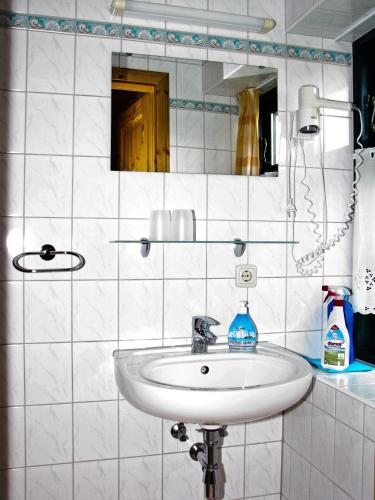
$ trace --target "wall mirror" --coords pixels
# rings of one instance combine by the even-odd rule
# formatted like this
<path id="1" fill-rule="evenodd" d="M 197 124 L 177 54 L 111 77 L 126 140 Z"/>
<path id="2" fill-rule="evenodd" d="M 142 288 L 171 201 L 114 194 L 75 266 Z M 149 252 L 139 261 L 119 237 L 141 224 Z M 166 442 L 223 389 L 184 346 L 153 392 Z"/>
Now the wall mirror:
<path id="1" fill-rule="evenodd" d="M 277 80 L 277 69 L 257 66 L 131 54 L 112 54 L 112 65 L 111 170 L 151 172 L 196 173 L 276 176 L 278 171 L 277 146 L 278 129 Z"/>

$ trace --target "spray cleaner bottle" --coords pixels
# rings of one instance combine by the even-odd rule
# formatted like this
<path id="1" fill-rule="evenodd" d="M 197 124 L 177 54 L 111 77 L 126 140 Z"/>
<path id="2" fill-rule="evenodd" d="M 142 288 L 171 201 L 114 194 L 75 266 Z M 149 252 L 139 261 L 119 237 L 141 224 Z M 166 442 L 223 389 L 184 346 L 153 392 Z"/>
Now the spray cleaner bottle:
<path id="1" fill-rule="evenodd" d="M 354 322 L 354 315 L 352 307 L 349 301 L 351 293 L 350 289 L 340 286 L 323 286 L 322 289 L 328 292 L 324 301 L 327 305 L 327 323 L 323 332 L 322 338 L 321 361 L 322 366 L 332 370 L 341 371 L 347 368 L 354 360 L 353 330 Z"/>

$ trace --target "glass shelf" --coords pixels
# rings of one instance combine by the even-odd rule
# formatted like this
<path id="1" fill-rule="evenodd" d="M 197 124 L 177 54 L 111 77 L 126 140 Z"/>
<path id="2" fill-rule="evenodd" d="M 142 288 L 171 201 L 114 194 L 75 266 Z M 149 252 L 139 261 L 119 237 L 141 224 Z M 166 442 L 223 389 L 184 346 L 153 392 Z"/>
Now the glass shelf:
<path id="1" fill-rule="evenodd" d="M 283 245 L 288 244 L 297 244 L 299 241 L 282 241 L 274 240 L 276 241 L 268 240 L 269 241 L 261 240 L 243 240 L 238 238 L 230 240 L 155 240 L 149 240 L 145 238 L 135 240 L 113 240 L 109 243 L 130 244 L 141 244 L 141 253 L 143 257 L 147 257 L 149 255 L 151 244 L 231 244 L 235 245 L 234 252 L 235 256 L 238 257 L 242 256 L 246 249 L 246 244 L 279 244 Z"/>

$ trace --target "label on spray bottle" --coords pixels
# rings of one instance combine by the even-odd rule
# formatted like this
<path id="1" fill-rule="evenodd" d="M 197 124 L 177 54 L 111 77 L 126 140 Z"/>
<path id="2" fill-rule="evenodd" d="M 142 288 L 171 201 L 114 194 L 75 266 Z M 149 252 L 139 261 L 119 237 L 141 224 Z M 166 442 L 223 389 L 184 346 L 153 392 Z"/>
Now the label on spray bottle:
<path id="1" fill-rule="evenodd" d="M 325 340 L 323 344 L 324 356 L 324 364 L 335 366 L 345 366 L 345 338 L 343 334 L 338 326 L 333 324 L 325 337 Z"/>

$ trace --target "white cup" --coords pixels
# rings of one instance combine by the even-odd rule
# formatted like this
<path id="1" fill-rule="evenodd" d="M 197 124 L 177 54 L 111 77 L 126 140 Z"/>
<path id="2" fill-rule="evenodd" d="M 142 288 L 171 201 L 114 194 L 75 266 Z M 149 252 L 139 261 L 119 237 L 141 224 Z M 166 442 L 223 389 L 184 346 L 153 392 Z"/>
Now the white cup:
<path id="1" fill-rule="evenodd" d="M 194 210 L 186 209 L 177 209 L 172 211 L 171 222 L 171 239 L 178 241 L 196 241 L 196 223 L 195 214 Z"/>
<path id="2" fill-rule="evenodd" d="M 150 222 L 149 239 L 156 241 L 170 240 L 171 230 L 171 214 L 169 210 L 152 210 L 150 214 Z"/>

